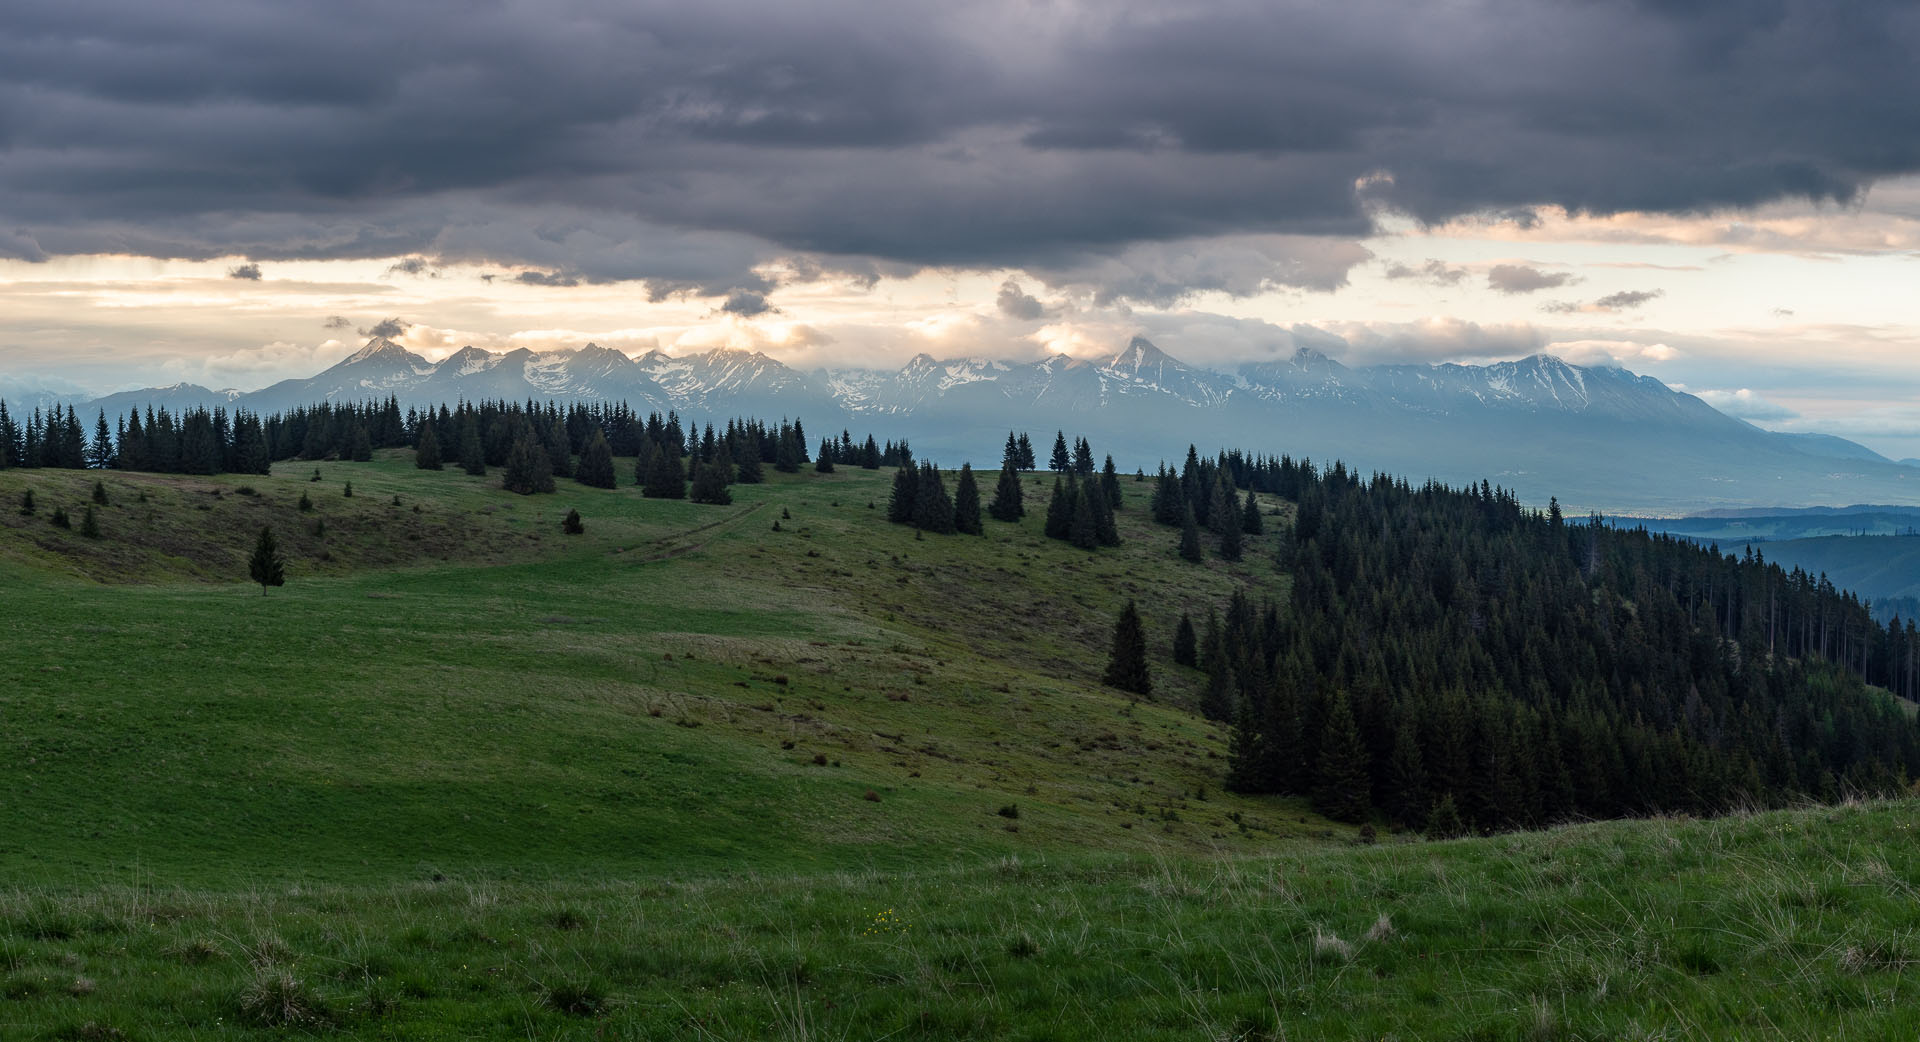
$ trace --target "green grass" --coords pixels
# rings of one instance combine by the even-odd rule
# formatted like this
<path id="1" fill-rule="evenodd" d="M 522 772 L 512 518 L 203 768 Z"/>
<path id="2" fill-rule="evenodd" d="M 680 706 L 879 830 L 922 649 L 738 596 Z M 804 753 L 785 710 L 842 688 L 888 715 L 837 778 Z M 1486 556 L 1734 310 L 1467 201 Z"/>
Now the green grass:
<path id="1" fill-rule="evenodd" d="M 46 523 L 55 505 L 79 514 L 94 475 L 0 471 L 0 800 L 0 1037 L 81 1039 L 276 1038 L 289 1029 L 370 1038 L 1911 1038 L 1919 865 L 1908 802 L 1697 822 L 1616 823 L 1468 842 L 1364 847 L 1299 804 L 1222 793 L 1224 734 L 1190 713 L 1200 677 L 1169 662 L 1178 610 L 1202 615 L 1242 587 L 1283 592 L 1265 536 L 1238 566 L 1180 562 L 1173 534 L 1144 518 L 1146 486 L 1128 481 L 1122 547 L 1091 555 L 1040 537 L 1038 515 L 979 537 L 918 537 L 882 520 L 891 472 L 774 475 L 724 508 L 643 499 L 630 487 L 521 498 L 458 472 L 420 473 L 399 453 L 365 464 L 280 465 L 271 477 L 168 478 L 111 474 L 97 542 Z M 1144 607 L 1157 689 L 1145 702 L 1097 685 L 1114 616 L 1129 596 Z M 261 595 L 244 564 L 260 525 L 271 524 L 289 553 L 288 585 Z M 567 508 L 584 515 L 585 536 L 558 532 Z M 37 515 L 13 510 L 31 487 Z"/>

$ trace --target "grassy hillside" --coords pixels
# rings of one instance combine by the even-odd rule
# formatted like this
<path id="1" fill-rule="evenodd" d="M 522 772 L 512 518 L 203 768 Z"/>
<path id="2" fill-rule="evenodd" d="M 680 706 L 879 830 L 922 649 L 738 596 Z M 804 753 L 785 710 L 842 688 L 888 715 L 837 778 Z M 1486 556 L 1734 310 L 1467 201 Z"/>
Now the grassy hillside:
<path id="1" fill-rule="evenodd" d="M 558 496 L 521 498 L 455 471 L 420 473 L 404 454 L 356 464 L 280 465 L 270 477 L 163 478 L 108 474 L 99 541 L 47 523 L 55 505 L 79 519 L 93 475 L 0 471 L 0 592 L 9 636 L 0 669 L 0 1036 L 36 1039 L 252 1039 L 299 1029 L 372 1038 L 1912 1038 L 1919 866 L 1909 802 L 1693 822 L 1616 823 L 1473 841 L 1364 847 L 1299 803 L 1222 793 L 1225 735 L 1190 712 L 1200 675 L 1170 665 L 1175 610 L 1205 614 L 1245 583 L 1280 589 L 1266 535 L 1237 566 L 1179 561 L 1171 533 L 1144 518 L 1146 486 L 1128 482 L 1120 548 L 1089 554 L 1041 537 L 1039 516 L 974 537 L 923 537 L 883 521 L 890 472 L 776 475 L 716 508 L 562 484 Z M 1097 685 L 1114 616 L 1129 596 L 1146 607 L 1156 696 L 1144 702 Z M 267 592 L 245 581 L 245 558 L 262 523 L 290 550 L 289 585 Z M 559 533 L 567 508 L 586 518 L 584 536 Z"/>
<path id="2" fill-rule="evenodd" d="M 1173 618 L 1149 615 L 1162 698 L 1144 703 L 1097 685 L 1113 618 L 1126 597 L 1207 611 L 1267 565 L 1257 553 L 1235 571 L 1180 562 L 1166 532 L 1128 510 L 1128 546 L 1093 556 L 1039 536 L 1039 517 L 977 537 L 926 537 L 883 522 L 889 472 L 803 473 L 737 489 L 733 507 L 709 507 L 563 484 L 558 496 L 519 498 L 456 471 L 425 473 L 396 458 L 360 464 L 281 465 L 272 477 L 162 478 L 109 475 L 97 542 L 46 522 L 56 504 L 78 517 L 94 478 L 79 473 L 0 471 L 0 504 L 34 489 L 38 516 L 4 513 L 10 641 L 0 693 L 0 782 L 13 797 L 0 871 L 15 878 L 74 873 L 209 884 L 419 878 L 450 868 L 514 877 L 900 865 L 964 855 L 1097 848 L 1184 852 L 1253 848 L 1276 837 L 1327 828 L 1301 807 L 1236 800 L 1217 791 L 1221 733 L 1182 709 L 1198 679 L 1169 665 Z M 290 553 L 289 584 L 266 595 L 245 580 L 245 559 L 260 525 L 271 523 Z M 557 519 L 570 507 L 586 518 L 585 536 L 561 536 Z M 997 809 L 1018 803 L 1017 833 Z"/>

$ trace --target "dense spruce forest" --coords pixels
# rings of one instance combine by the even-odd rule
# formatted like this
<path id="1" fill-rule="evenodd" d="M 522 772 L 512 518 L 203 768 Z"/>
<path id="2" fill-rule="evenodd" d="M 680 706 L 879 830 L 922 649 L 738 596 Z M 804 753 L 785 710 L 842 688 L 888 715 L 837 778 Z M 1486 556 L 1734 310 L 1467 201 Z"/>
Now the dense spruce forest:
<path id="1" fill-rule="evenodd" d="M 1235 451 L 1208 460 L 1190 447 L 1180 468 L 1159 467 L 1146 505 L 1154 520 L 1177 532 L 1167 551 L 1196 564 L 1272 553 L 1286 589 L 1245 588 L 1198 623 L 1173 607 L 1144 603 L 1121 620 L 1107 683 L 1147 696 L 1152 668 L 1196 668 L 1206 676 L 1196 711 L 1229 728 L 1228 786 L 1240 792 L 1306 796 L 1327 816 L 1357 822 L 1380 819 L 1438 834 L 1518 828 L 1577 818 L 1688 812 L 1895 791 L 1920 774 L 1920 734 L 1901 700 L 1920 694 L 1920 637 L 1911 621 L 1877 624 L 1868 605 L 1819 577 L 1675 538 L 1523 509 L 1513 494 L 1488 484 L 1458 489 Z M 188 474 L 263 473 L 277 460 L 368 460 L 377 449 L 412 448 L 416 467 L 500 474 L 501 487 L 523 493 L 552 492 L 558 477 L 601 488 L 632 483 L 646 496 L 725 505 L 731 484 L 761 482 L 764 469 L 897 468 L 886 518 L 933 534 L 981 535 L 987 519 L 1011 524 L 1029 512 L 1017 475 L 1036 466 L 1028 436 L 1009 432 L 990 502 L 985 503 L 970 464 L 946 473 L 901 442 L 828 435 L 811 451 L 801 421 L 728 420 L 719 430 L 619 405 L 468 403 L 406 413 L 389 401 L 317 405 L 267 417 L 218 409 L 98 417 L 89 436 L 72 409 L 17 420 L 0 403 L 0 463 L 8 467 L 106 468 Z M 1113 458 L 1096 468 L 1088 440 L 1055 435 L 1044 534 L 1092 552 L 1119 543 L 1115 514 L 1128 507 Z M 1141 618 L 1177 622 L 1173 663 L 1146 663 Z M 630 475 L 616 474 L 614 458 L 632 458 Z"/>
<path id="2" fill-rule="evenodd" d="M 1191 532 L 1196 523 L 1229 537 L 1256 516 L 1235 497 L 1241 487 L 1296 503 L 1295 525 L 1278 538 L 1278 563 L 1292 576 L 1289 590 L 1260 601 L 1242 595 L 1205 622 L 1194 661 L 1209 675 L 1202 711 L 1232 727 L 1230 785 L 1241 791 L 1305 795 L 1330 816 L 1358 822 L 1373 814 L 1442 834 L 1529 826 L 1573 818 L 1679 811 L 1711 813 L 1735 806 L 1897 791 L 1920 771 L 1920 732 L 1900 704 L 1868 683 L 1912 694 L 1917 646 L 1911 625 L 1877 626 L 1865 604 L 1820 579 L 1665 536 L 1609 529 L 1596 517 L 1570 525 L 1557 510 L 1526 512 L 1511 494 L 1489 485 L 1458 490 L 1279 459 L 1225 455 L 1211 463 L 1191 452 L 1181 471 L 1162 469 L 1155 486 L 1155 518 Z"/>

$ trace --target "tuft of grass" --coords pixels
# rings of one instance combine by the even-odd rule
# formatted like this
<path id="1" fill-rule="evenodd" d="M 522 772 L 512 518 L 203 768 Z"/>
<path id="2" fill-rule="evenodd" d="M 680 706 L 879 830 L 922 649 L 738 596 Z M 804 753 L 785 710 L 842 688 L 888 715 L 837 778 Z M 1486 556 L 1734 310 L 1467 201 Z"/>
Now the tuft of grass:
<path id="1" fill-rule="evenodd" d="M 605 1014 L 611 1007 L 606 984 L 595 978 L 568 979 L 545 985 L 541 988 L 541 1000 L 544 1005 L 558 1012 L 577 1017 L 595 1017 Z"/>
<path id="2" fill-rule="evenodd" d="M 321 1027 L 331 1020 L 326 1006 L 316 994 L 289 969 L 262 966 L 256 970 L 250 982 L 241 993 L 236 1004 L 240 1015 L 246 1020 L 266 1027 L 299 1029 Z"/>

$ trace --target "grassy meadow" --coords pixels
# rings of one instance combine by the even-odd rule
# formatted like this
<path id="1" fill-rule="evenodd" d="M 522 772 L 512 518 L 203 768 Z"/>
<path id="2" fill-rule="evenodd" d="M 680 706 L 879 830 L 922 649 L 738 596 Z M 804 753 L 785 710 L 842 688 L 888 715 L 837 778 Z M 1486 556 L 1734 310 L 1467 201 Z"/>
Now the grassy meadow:
<path id="1" fill-rule="evenodd" d="M 0 470 L 0 821 L 0 1037 L 84 1039 L 387 1038 L 1351 1038 L 1355 1039 L 1912 1038 L 1919 864 L 1907 802 L 1688 822 L 1613 823 L 1434 845 L 1392 835 L 1370 848 L 1299 803 L 1224 794 L 1225 733 L 1190 712 L 1201 676 L 1170 663 L 1178 611 L 1202 617 L 1241 587 L 1282 592 L 1266 537 L 1251 540 L 1242 564 L 1188 564 L 1145 514 L 1146 485 L 1126 480 L 1121 547 L 1088 554 L 1039 534 L 1049 475 L 1028 478 L 1029 518 L 976 536 L 924 536 L 883 522 L 891 471 L 775 474 L 719 508 L 561 483 L 556 496 L 519 497 L 453 469 L 428 474 L 396 452 L 367 463 L 277 463 L 273 475 L 198 478 Z M 1129 597 L 1141 602 L 1154 660 L 1155 697 L 1143 701 L 1098 685 L 1114 616 Z M 271 524 L 288 559 L 288 585 L 264 593 L 245 576 L 260 526 Z M 107 490 L 96 540 L 77 531 L 97 477 Z M 568 508 L 583 515 L 584 535 L 559 532 Z"/>

